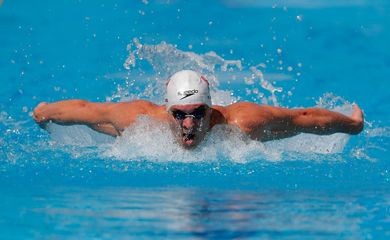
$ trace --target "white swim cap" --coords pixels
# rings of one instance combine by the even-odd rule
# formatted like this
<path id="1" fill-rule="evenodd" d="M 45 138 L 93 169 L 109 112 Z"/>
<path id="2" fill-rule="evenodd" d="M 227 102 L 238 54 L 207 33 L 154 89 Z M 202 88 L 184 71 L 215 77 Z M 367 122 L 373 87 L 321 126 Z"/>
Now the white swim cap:
<path id="1" fill-rule="evenodd" d="M 173 105 L 199 104 L 205 104 L 211 107 L 211 98 L 209 88 L 209 84 L 206 78 L 199 73 L 191 70 L 183 70 L 176 73 L 170 77 L 167 84 L 166 105 L 167 111 Z"/>

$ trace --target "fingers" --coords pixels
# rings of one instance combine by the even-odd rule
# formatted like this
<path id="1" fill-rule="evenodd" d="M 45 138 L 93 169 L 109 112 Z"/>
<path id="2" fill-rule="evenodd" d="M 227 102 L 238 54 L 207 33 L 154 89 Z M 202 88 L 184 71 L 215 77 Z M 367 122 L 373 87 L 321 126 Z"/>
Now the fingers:
<path id="1" fill-rule="evenodd" d="M 47 124 L 49 120 L 46 116 L 45 118 L 45 112 L 46 106 L 49 104 L 46 102 L 42 102 L 37 105 L 37 106 L 34 110 L 32 116 L 34 120 L 39 126 L 41 128 L 45 130 L 47 130 Z"/>
<path id="2" fill-rule="evenodd" d="M 44 102 L 40 102 L 42 103 L 39 103 L 35 109 L 34 108 L 33 114 L 32 116 L 34 120 L 38 123 L 45 122 L 46 119 L 44 115 L 44 109 L 47 104 L 48 106 L 48 103 Z"/>

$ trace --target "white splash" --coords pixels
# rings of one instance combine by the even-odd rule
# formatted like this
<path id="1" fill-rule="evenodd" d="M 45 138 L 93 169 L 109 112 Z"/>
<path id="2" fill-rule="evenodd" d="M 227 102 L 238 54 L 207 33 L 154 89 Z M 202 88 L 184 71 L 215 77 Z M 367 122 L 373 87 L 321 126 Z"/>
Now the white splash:
<path id="1" fill-rule="evenodd" d="M 261 142 L 250 140 L 237 129 L 230 127 L 221 125 L 217 126 L 210 132 L 199 146 L 191 150 L 187 150 L 181 147 L 176 141 L 167 125 L 153 121 L 145 117 L 141 117 L 137 123 L 127 129 L 121 137 L 117 138 L 111 148 L 103 154 L 107 157 L 114 158 L 122 160 L 135 161 L 147 159 L 150 161 L 163 162 L 211 162 L 220 159 L 226 159 L 238 163 L 245 163 L 251 160 L 257 159 L 280 160 L 280 152 L 265 148 Z"/>
<path id="2" fill-rule="evenodd" d="M 197 54 L 193 52 L 188 52 L 178 49 L 173 45 L 162 42 L 160 44 L 154 45 L 141 44 L 138 39 L 134 39 L 132 44 L 131 42 L 127 47 L 128 52 L 129 50 L 129 55 L 124 64 L 125 69 L 130 70 L 130 67 L 135 67 L 138 60 L 146 60 L 153 68 L 156 74 L 166 77 L 171 75 L 178 71 L 185 69 L 191 69 L 202 73 L 207 77 L 212 87 L 219 87 L 219 81 L 214 75 L 217 70 L 226 71 L 236 68 L 242 70 L 242 65 L 240 60 L 226 60 L 219 56 L 214 52 L 208 52 L 204 54 Z"/>
<path id="3" fill-rule="evenodd" d="M 264 92 L 249 90 L 246 95 L 255 94 L 255 100 L 264 103 L 270 103 L 276 106 L 279 105 L 277 99 L 276 93 L 281 93 L 283 89 L 275 86 L 268 80 L 264 76 L 260 68 L 264 68 L 264 64 L 260 64 L 244 68 L 241 60 L 227 60 L 212 51 L 204 54 L 198 54 L 193 52 L 180 50 L 173 45 L 164 42 L 154 45 L 141 44 L 138 39 L 134 39 L 127 47 L 129 54 L 123 66 L 131 72 L 136 69 L 137 63 L 139 66 L 141 61 L 145 61 L 152 66 L 154 77 L 140 76 L 138 78 L 146 78 L 148 85 L 146 89 L 136 97 L 143 97 L 154 100 L 158 98 L 157 103 L 161 103 L 161 99 L 164 99 L 166 79 L 175 72 L 185 69 L 191 69 L 199 72 L 206 76 L 210 83 L 211 92 L 213 104 L 220 105 L 225 105 L 233 103 L 239 100 L 232 89 L 221 89 L 221 84 L 232 83 L 230 82 L 247 83 L 252 88 L 259 88 L 264 90 Z M 285 75 L 285 80 L 291 80 L 290 75 Z M 266 95 L 270 95 L 269 98 L 262 98 Z M 276 74 L 270 73 L 270 77 Z"/>
<path id="4" fill-rule="evenodd" d="M 63 126 L 53 125 L 50 128 L 52 140 L 61 145 L 69 145 L 81 147 L 69 151 L 74 151 L 73 157 L 81 157 L 85 154 L 79 153 L 85 151 L 85 147 L 95 147 L 95 153 L 103 158 L 131 161 L 176 162 L 188 163 L 193 162 L 210 162 L 222 160 L 237 163 L 246 163 L 252 161 L 270 161 L 272 162 L 298 159 L 312 161 L 321 160 L 321 155 L 325 155 L 341 153 L 348 140 L 348 136 L 344 134 L 336 134 L 328 136 L 319 136 L 308 134 L 303 134 L 287 139 L 263 143 L 258 141 L 251 140 L 236 128 L 225 125 L 216 125 L 197 148 L 191 150 L 187 150 L 181 147 L 174 138 L 169 127 L 165 124 L 151 120 L 147 117 L 140 117 L 136 123 L 125 130 L 122 136 L 115 139 L 94 132 L 86 127 L 78 126 L 67 127 Z M 91 149 L 89 148 L 86 154 L 91 155 Z M 308 154 L 310 158 L 301 157 Z M 313 156 L 313 154 L 321 154 L 317 156 Z"/>
<path id="5" fill-rule="evenodd" d="M 184 162 L 212 162 L 221 159 L 238 163 L 244 163 L 261 160 L 268 161 L 284 161 L 288 159 L 313 160 L 323 160 L 323 156 L 336 155 L 343 152 L 350 136 L 343 134 L 335 134 L 327 136 L 319 136 L 308 134 L 303 134 L 287 139 L 263 143 L 249 139 L 237 129 L 226 126 L 217 126 L 207 135 L 205 140 L 195 149 L 190 151 L 182 148 L 173 137 L 167 125 L 151 120 L 145 117 L 140 117 L 138 122 L 124 131 L 123 135 L 115 139 L 94 132 L 86 127 L 76 126 L 71 127 L 51 126 L 50 128 L 52 139 L 61 144 L 80 146 L 93 146 L 97 148 L 97 154 L 105 158 L 112 158 L 127 161 Z M 179 50 L 173 45 L 163 42 L 156 45 L 141 44 L 137 38 L 128 47 L 129 55 L 124 64 L 125 68 L 129 69 L 129 73 L 136 72 L 141 74 L 139 80 L 127 82 L 125 86 L 118 85 L 118 91 L 111 98 L 123 100 L 129 100 L 142 97 L 160 103 L 164 97 L 166 78 L 175 72 L 184 69 L 192 69 L 200 72 L 208 78 L 212 87 L 213 104 L 228 105 L 241 99 L 233 89 L 220 89 L 225 83 L 233 82 L 242 86 L 247 86 L 247 95 L 253 96 L 256 101 L 268 104 L 278 105 L 278 94 L 285 92 L 283 88 L 274 85 L 281 81 L 268 81 L 262 71 L 266 64 L 259 64 L 245 68 L 240 60 L 225 60 L 214 52 L 200 54 Z M 317 101 L 317 106 L 348 114 L 352 113 L 352 105 L 340 97 L 327 93 Z M 145 61 L 152 66 L 154 73 L 149 75 L 135 68 L 141 61 Z M 147 86 L 140 92 L 141 88 L 139 82 Z M 282 75 L 282 78 L 289 79 L 289 75 Z M 288 90 L 288 96 L 293 95 Z"/>

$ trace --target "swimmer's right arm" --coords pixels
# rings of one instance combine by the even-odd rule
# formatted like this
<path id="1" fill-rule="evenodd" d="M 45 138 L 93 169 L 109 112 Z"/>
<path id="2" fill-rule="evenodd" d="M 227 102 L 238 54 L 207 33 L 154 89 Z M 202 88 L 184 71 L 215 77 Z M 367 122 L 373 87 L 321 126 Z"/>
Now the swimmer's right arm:
<path id="1" fill-rule="evenodd" d="M 66 100 L 53 103 L 42 102 L 34 109 L 33 118 L 41 128 L 46 129 L 47 123 L 51 122 L 62 125 L 69 125 L 80 124 L 85 125 L 99 132 L 113 136 L 117 136 L 121 133 L 115 126 L 110 119 L 111 117 L 110 111 L 116 103 L 94 103 L 83 100 Z"/>

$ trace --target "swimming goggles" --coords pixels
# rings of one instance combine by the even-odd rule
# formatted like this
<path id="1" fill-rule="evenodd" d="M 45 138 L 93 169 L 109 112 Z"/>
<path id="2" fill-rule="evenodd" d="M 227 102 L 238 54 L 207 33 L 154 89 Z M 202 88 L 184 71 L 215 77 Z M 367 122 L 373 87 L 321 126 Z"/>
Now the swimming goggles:
<path id="1" fill-rule="evenodd" d="M 173 117 L 177 120 L 183 120 L 188 117 L 190 117 L 194 119 L 199 120 L 201 119 L 205 116 L 206 112 L 206 108 L 202 107 L 194 110 L 193 112 L 189 113 L 184 112 L 180 110 L 173 110 L 172 113 Z"/>

